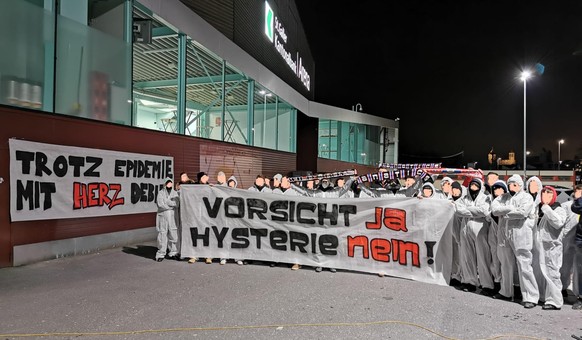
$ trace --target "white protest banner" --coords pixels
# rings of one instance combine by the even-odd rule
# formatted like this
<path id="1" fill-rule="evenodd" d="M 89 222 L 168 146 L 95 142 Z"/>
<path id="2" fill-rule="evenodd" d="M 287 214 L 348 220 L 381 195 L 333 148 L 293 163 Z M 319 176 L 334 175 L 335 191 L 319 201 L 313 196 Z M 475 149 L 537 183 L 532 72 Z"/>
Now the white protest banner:
<path id="1" fill-rule="evenodd" d="M 378 199 L 358 199 L 318 198 L 260 193 L 220 186 L 190 185 L 181 187 L 180 215 L 181 219 L 181 253 L 183 257 L 199 257 L 245 259 L 307 265 L 384 274 L 438 284 L 445 285 L 450 275 L 452 244 L 450 229 L 453 213 L 453 204 L 448 200 L 408 198 Z"/>
<path id="2" fill-rule="evenodd" d="M 167 177 L 173 178 L 173 157 L 168 157 L 57 145 L 9 139 L 10 157 L 10 205 L 11 221 L 44 220 L 53 219 L 104 216 L 153 212 L 157 211 L 156 199 L 158 190 L 163 185 Z"/>

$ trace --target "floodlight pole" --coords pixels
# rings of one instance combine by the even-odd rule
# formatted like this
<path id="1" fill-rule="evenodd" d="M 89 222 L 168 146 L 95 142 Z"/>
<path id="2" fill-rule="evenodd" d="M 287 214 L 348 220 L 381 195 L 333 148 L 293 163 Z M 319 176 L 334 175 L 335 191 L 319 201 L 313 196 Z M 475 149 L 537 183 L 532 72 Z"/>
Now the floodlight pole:
<path id="1" fill-rule="evenodd" d="M 527 178 L 527 161 L 526 140 L 526 88 L 527 78 L 524 78 L 523 82 L 524 84 L 524 109 L 523 116 L 524 114 L 523 125 L 523 162 L 524 178 L 524 182 Z"/>

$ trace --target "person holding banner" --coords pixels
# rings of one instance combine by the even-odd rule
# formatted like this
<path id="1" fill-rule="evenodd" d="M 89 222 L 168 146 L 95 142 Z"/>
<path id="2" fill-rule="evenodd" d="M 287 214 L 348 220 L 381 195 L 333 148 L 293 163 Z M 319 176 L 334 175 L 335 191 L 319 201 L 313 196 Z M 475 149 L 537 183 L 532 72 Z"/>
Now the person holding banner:
<path id="1" fill-rule="evenodd" d="M 268 193 L 272 192 L 272 190 L 266 186 L 265 179 L 263 175 L 257 175 L 255 182 L 252 186 L 247 189 L 250 191 Z"/>
<path id="2" fill-rule="evenodd" d="M 360 185 L 361 191 L 365 193 L 367 196 L 372 197 L 388 198 L 399 197 L 405 197 L 405 195 L 400 192 L 400 183 L 396 180 L 391 180 L 383 183 L 387 186 L 385 187 L 380 187 L 372 188 L 372 186 L 369 188 L 364 185 Z"/>
<path id="3" fill-rule="evenodd" d="M 227 186 L 233 188 L 237 188 L 238 184 L 238 182 L 235 176 L 233 175 L 229 177 L 227 181 Z"/>
<path id="4" fill-rule="evenodd" d="M 537 234 L 540 253 L 540 265 L 541 273 L 545 281 L 545 290 L 544 294 L 539 294 L 544 296 L 544 301 L 543 310 L 560 310 L 563 304 L 562 287 L 559 270 L 562 264 L 562 236 L 561 232 L 566 219 L 566 213 L 560 203 L 556 202 L 557 194 L 555 189 L 550 186 L 545 186 L 541 191 L 539 208 L 538 234 Z"/>
<path id="5" fill-rule="evenodd" d="M 494 285 L 490 268 L 491 255 L 487 239 L 488 230 L 489 226 L 487 222 L 486 218 L 490 213 L 490 198 L 484 192 L 484 186 L 482 182 L 479 178 L 473 178 L 469 184 L 467 195 L 460 199 L 455 201 L 456 215 L 463 217 L 463 224 L 461 232 L 461 263 L 463 283 L 465 284 L 463 290 L 470 292 L 474 292 L 477 286 L 481 286 L 483 295 L 493 296 Z"/>
<path id="6" fill-rule="evenodd" d="M 532 197 L 525 189 L 523 180 L 519 175 L 515 174 L 508 179 L 508 186 L 509 192 L 497 198 L 493 201 L 491 209 L 493 214 L 500 217 L 500 229 L 503 224 L 507 231 L 510 242 L 516 258 L 523 306 L 529 309 L 535 307 L 539 299 L 539 294 L 537 282 L 532 268 L 533 230 L 535 226 L 534 207 L 534 202 Z M 513 282 L 513 273 L 503 271 L 502 275 L 507 274 L 511 275 L 510 282 Z"/>
<path id="7" fill-rule="evenodd" d="M 271 188 L 273 191 L 280 188 L 281 182 L 283 176 L 280 174 L 278 173 L 273 176 L 273 184 Z"/>
<path id="8" fill-rule="evenodd" d="M 209 177 L 207 173 L 203 171 L 197 173 L 197 180 L 196 184 L 207 185 L 209 184 Z M 212 258 L 205 258 L 205 263 L 208 264 L 212 264 Z M 196 262 L 197 258 L 193 258 L 188 261 L 189 263 L 193 263 Z"/>
<path id="9" fill-rule="evenodd" d="M 177 246 L 178 236 L 178 232 L 175 220 L 175 212 L 179 205 L 179 197 L 177 193 L 173 188 L 173 181 L 168 178 L 165 182 L 165 188 L 159 191 L 156 202 L 158 207 L 158 211 L 156 217 L 156 229 L 158 232 L 157 242 L 158 246 L 158 250 L 155 257 L 157 262 L 161 262 L 166 257 L 166 253 L 171 259 L 179 260 Z"/>
<path id="10" fill-rule="evenodd" d="M 342 198 L 354 198 L 354 193 L 351 189 L 351 185 L 349 186 L 345 186 L 346 182 L 344 178 L 342 177 L 340 177 L 336 179 L 335 183 L 335 187 L 340 188 L 346 188 L 345 194 L 339 197 Z"/>

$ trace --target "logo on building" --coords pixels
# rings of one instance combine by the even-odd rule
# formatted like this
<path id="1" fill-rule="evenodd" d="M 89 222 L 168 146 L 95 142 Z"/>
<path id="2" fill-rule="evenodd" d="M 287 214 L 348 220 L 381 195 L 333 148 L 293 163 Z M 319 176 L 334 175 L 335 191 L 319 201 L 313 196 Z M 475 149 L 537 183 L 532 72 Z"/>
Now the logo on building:
<path id="1" fill-rule="evenodd" d="M 284 60 L 287 65 L 295 74 L 306 88 L 310 91 L 310 77 L 303 65 L 303 61 L 298 52 L 293 55 L 287 49 L 288 37 L 284 25 L 276 15 L 266 0 L 265 3 L 265 34 L 269 40 L 274 46 L 276 50 Z"/>
<path id="2" fill-rule="evenodd" d="M 274 13 L 273 11 L 267 2 L 265 2 L 265 33 L 271 42 L 273 42 L 274 38 L 273 30 L 274 26 Z"/>

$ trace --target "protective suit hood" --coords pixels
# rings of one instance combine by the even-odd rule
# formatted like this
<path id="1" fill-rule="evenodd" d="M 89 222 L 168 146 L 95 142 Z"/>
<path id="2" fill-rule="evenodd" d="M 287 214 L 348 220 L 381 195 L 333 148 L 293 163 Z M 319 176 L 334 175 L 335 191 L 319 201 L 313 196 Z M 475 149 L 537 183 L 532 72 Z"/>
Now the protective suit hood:
<path id="1" fill-rule="evenodd" d="M 541 192 L 543 188 L 543 186 L 541 180 L 536 176 L 532 176 L 526 181 L 525 188 L 526 191 L 531 194 L 529 191 L 529 186 L 531 182 L 536 182 L 538 186 L 538 191 L 535 197 L 534 198 L 534 202 L 536 205 L 540 203 L 541 199 Z"/>
<path id="2" fill-rule="evenodd" d="M 227 185 L 230 181 L 234 181 L 235 185 L 235 187 L 238 187 L 238 182 L 235 176 L 233 175 L 234 176 L 230 176 L 227 181 Z"/>
<path id="3" fill-rule="evenodd" d="M 429 182 L 424 182 L 422 186 L 420 191 L 419 196 L 423 196 L 423 191 L 425 188 L 429 188 L 432 190 L 432 194 L 428 197 L 433 197 L 435 194 L 436 189 L 435 188 L 433 184 Z"/>
<path id="4" fill-rule="evenodd" d="M 507 182 L 507 186 L 509 187 L 509 184 L 514 183 L 520 186 L 520 191 L 523 191 L 524 189 L 524 184 L 523 180 L 520 175 L 514 174 L 509 178 Z"/>

